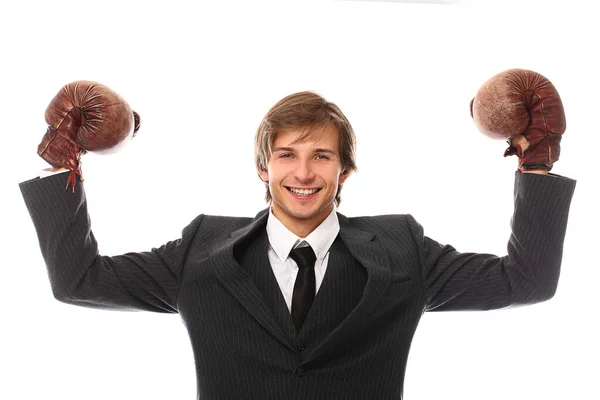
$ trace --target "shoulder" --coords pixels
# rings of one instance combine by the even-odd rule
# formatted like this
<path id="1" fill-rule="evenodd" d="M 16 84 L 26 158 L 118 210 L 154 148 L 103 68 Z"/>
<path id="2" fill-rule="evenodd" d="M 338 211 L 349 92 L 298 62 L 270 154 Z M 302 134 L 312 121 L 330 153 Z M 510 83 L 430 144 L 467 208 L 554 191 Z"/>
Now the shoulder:
<path id="1" fill-rule="evenodd" d="M 247 217 L 229 216 L 204 214 L 198 215 L 190 225 L 192 225 L 204 232 L 208 234 L 221 237 L 228 236 L 237 231 L 245 228 L 249 228 L 255 224 L 266 224 L 266 217 L 268 213 L 268 209 L 266 210 L 262 210 L 254 217 Z"/>
<path id="2" fill-rule="evenodd" d="M 204 214 L 198 214 L 192 221 L 190 225 L 201 227 L 205 229 L 226 232 L 231 232 L 244 227 L 252 223 L 253 218 L 249 217 L 240 217 L 216 215 Z"/>
<path id="3" fill-rule="evenodd" d="M 394 235 L 399 233 L 399 231 L 403 232 L 412 231 L 418 224 L 412 215 L 408 214 L 394 214 L 367 216 L 347 217 L 341 214 L 338 214 L 341 225 L 345 225 L 353 228 L 386 235 Z"/>
<path id="4" fill-rule="evenodd" d="M 406 221 L 407 218 L 413 218 L 407 214 L 391 214 L 381 215 L 365 216 L 347 217 L 343 215 L 338 213 L 340 220 L 344 220 L 348 223 L 355 226 L 366 225 L 385 225 L 391 223 L 396 223 L 402 221 Z"/>

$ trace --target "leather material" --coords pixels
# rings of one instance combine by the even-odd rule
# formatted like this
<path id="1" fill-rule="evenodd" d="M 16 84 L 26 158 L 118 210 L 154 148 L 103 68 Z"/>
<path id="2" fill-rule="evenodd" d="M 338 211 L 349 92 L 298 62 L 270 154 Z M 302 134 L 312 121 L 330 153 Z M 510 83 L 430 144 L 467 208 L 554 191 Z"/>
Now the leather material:
<path id="1" fill-rule="evenodd" d="M 519 169 L 543 169 L 550 170 L 554 162 L 559 159 L 561 138 L 566 129 L 566 118 L 560 97 L 555 87 L 547 78 L 536 72 L 523 69 L 510 69 L 494 76 L 482 85 L 471 103 L 471 115 L 476 126 L 483 134 L 495 139 L 508 139 L 510 146 L 505 152 L 504 156 L 517 155 L 520 160 Z M 511 139 L 521 134 L 529 141 L 529 146 L 524 150 L 519 146 L 513 145 Z"/>
<path id="2" fill-rule="evenodd" d="M 48 125 L 47 131 L 38 147 L 38 154 L 51 165 L 56 168 L 63 167 L 73 172 L 69 175 L 68 184 L 75 185 L 74 175 L 82 176 L 79 158 L 88 151 L 101 152 L 111 150 L 115 151 L 119 145 L 127 139 L 134 136 L 140 125 L 140 118 L 138 114 L 132 111 L 124 99 L 111 89 L 98 83 L 89 81 L 75 81 L 64 86 L 53 99 L 48 106 L 45 113 L 45 118 Z"/>

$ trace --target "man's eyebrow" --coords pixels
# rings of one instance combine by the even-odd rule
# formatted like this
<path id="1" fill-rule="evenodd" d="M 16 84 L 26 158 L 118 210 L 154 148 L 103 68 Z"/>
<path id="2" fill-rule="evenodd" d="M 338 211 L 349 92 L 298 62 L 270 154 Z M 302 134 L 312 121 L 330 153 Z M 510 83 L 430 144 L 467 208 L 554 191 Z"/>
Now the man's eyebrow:
<path id="1" fill-rule="evenodd" d="M 329 153 L 334 155 L 337 153 L 332 150 L 327 148 L 317 148 L 313 150 L 315 151 L 313 152 L 318 153 Z"/>
<path id="2" fill-rule="evenodd" d="M 315 153 L 327 153 L 335 155 L 337 153 L 336 152 L 330 149 L 326 148 L 316 148 L 312 151 Z M 288 152 L 294 152 L 295 150 L 294 148 L 290 147 L 277 147 L 272 150 L 274 152 L 273 153 L 281 151 Z"/>
<path id="3" fill-rule="evenodd" d="M 272 151 L 275 152 L 281 151 L 292 152 L 294 151 L 294 149 L 290 147 L 276 147 L 275 149 L 274 147 Z"/>

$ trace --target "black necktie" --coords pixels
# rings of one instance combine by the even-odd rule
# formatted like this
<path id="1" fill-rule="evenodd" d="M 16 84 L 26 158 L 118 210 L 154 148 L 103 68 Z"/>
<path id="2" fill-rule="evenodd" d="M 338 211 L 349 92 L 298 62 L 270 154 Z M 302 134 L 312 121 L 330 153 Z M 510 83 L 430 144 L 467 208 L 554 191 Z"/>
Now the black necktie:
<path id="1" fill-rule="evenodd" d="M 297 264 L 299 268 L 294 286 L 291 311 L 292 318 L 296 327 L 296 332 L 300 332 L 301 328 L 315 297 L 316 288 L 314 266 L 316 259 L 315 253 L 310 246 L 292 249 L 290 256 Z"/>

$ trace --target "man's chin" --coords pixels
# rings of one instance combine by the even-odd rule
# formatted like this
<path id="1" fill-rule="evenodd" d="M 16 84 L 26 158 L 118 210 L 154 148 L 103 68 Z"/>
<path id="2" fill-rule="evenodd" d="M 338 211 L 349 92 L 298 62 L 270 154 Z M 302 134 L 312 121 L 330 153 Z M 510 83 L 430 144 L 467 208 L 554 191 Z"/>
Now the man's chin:
<path id="1" fill-rule="evenodd" d="M 316 218 L 320 215 L 325 213 L 328 214 L 331 210 L 331 206 L 322 208 L 323 207 L 314 206 L 309 209 L 300 209 L 297 207 L 288 207 L 284 209 L 284 212 L 294 219 L 303 220 L 310 220 Z"/>
<path id="2" fill-rule="evenodd" d="M 296 219 L 302 220 L 306 220 L 312 218 L 319 213 L 312 210 L 300 210 L 296 208 L 294 208 L 286 207 L 281 209 L 281 213 L 282 212 L 286 214 L 290 217 Z"/>

